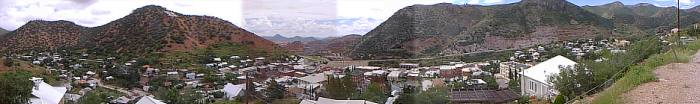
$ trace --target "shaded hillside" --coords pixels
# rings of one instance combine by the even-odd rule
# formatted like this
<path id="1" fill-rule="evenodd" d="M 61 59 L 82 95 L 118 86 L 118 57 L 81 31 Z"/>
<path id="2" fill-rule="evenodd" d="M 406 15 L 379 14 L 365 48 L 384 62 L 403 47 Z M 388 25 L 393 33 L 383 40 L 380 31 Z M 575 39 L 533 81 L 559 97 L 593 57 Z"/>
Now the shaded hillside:
<path id="1" fill-rule="evenodd" d="M 347 52 L 348 54 L 352 49 L 355 44 L 359 42 L 359 41 L 362 37 L 361 35 L 353 34 L 349 34 L 351 35 L 347 35 L 340 37 L 331 37 L 320 40 L 314 41 L 312 41 L 305 43 L 305 47 L 309 47 L 308 48 L 306 53 L 314 54 L 333 55 L 347 56 Z M 325 52 L 330 52 L 328 53 L 323 53 Z"/>
<path id="2" fill-rule="evenodd" d="M 357 43 L 358 43 L 362 36 L 360 35 L 354 34 L 350 34 L 352 35 L 348 35 L 337 38 L 328 39 L 328 50 L 333 53 L 337 53 L 341 55 L 344 55 L 352 50 L 352 47 Z"/>
<path id="3" fill-rule="evenodd" d="M 446 54 L 456 54 L 468 52 L 509 49 L 547 43 L 555 40 L 589 36 L 608 33 L 614 25 L 606 19 L 584 10 L 574 4 L 561 0 L 524 0 L 517 3 L 489 6 L 448 4 L 444 3 L 432 5 L 415 5 L 406 7 L 396 12 L 387 20 L 374 29 L 367 33 L 352 51 L 353 58 L 360 59 L 405 58 Z M 524 40 L 510 43 L 505 43 L 512 40 Z"/>
<path id="4" fill-rule="evenodd" d="M 302 36 L 287 37 L 277 34 L 273 36 L 261 36 L 264 38 L 271 41 L 278 43 L 284 43 L 297 41 L 306 42 L 315 41 L 320 40 L 313 37 L 300 37 Z"/>
<path id="5" fill-rule="evenodd" d="M 7 30 L 0 28 L 0 36 L 1 36 L 8 32 Z"/>
<path id="6" fill-rule="evenodd" d="M 34 50 L 51 50 L 64 48 L 85 49 L 101 52 L 136 53 L 163 51 L 169 51 L 190 50 L 197 47 L 205 47 L 211 44 L 223 42 L 233 42 L 251 46 L 253 48 L 269 50 L 275 48 L 274 43 L 264 39 L 229 22 L 215 17 L 205 16 L 184 15 L 171 11 L 159 6 L 149 5 L 135 10 L 130 14 L 124 17 L 98 27 L 86 27 L 80 26 L 68 21 L 50 21 L 34 20 L 0 38 L 0 50 L 12 52 Z"/>

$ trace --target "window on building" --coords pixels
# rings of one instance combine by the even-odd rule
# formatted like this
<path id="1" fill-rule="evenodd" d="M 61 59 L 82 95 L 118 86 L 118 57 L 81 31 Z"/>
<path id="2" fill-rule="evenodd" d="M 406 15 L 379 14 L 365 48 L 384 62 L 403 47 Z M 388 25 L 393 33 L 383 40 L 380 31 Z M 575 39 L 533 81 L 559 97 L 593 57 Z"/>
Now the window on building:
<path id="1" fill-rule="evenodd" d="M 530 90 L 534 91 L 538 91 L 536 90 L 537 86 L 536 86 L 534 81 L 530 81 Z"/>

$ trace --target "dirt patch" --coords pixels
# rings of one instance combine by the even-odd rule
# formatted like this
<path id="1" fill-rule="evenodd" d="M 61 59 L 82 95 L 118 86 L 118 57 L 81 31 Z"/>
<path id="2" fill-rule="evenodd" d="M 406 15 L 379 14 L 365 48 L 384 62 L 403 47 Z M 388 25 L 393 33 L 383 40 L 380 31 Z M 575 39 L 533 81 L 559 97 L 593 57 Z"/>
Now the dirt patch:
<path id="1" fill-rule="evenodd" d="M 696 71 L 700 68 L 700 51 L 694 55 L 692 60 L 688 63 L 678 63 L 670 64 L 657 68 L 654 72 L 659 80 L 657 81 L 643 84 L 628 92 L 622 95 L 624 103 L 637 104 L 648 104 L 652 103 L 659 104 L 695 104 L 700 103 L 700 80 L 696 77 L 700 77 L 700 72 Z"/>

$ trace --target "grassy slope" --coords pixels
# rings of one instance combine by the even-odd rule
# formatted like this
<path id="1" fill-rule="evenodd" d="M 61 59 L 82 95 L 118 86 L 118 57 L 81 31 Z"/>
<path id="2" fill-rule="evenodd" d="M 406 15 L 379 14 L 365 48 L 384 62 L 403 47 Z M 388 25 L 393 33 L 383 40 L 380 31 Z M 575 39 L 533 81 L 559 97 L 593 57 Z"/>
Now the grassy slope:
<path id="1" fill-rule="evenodd" d="M 620 95 L 630 90 L 631 90 L 637 86 L 647 82 L 655 81 L 656 78 L 653 72 L 657 67 L 674 62 L 674 53 L 673 50 L 662 53 L 653 55 L 646 59 L 642 63 L 632 66 L 624 76 L 617 80 L 613 85 L 602 92 L 593 100 L 592 104 L 602 104 L 621 103 L 625 103 L 620 99 Z M 700 49 L 700 41 L 695 41 L 679 48 L 676 48 L 678 56 L 678 61 L 684 63 L 688 62 L 693 54 L 695 54 L 698 49 Z"/>

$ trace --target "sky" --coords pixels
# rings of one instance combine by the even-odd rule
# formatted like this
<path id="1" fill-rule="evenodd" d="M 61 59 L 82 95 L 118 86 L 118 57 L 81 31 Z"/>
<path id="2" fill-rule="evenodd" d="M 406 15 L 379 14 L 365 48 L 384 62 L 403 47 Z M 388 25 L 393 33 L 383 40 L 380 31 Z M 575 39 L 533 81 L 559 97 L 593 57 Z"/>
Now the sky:
<path id="1" fill-rule="evenodd" d="M 351 34 L 365 34 L 380 24 L 400 9 L 407 6 L 419 4 L 429 5 L 439 3 L 469 4 L 478 5 L 494 5 L 518 2 L 520 0 L 0 0 L 0 27 L 9 30 L 13 30 L 32 20 L 67 20 L 83 26 L 94 27 L 102 25 L 127 15 L 134 9 L 147 5 L 159 5 L 173 11 L 185 14 L 214 16 L 231 22 L 258 35 L 265 36 L 270 36 L 278 34 L 285 36 L 333 37 Z M 648 3 L 663 7 L 676 6 L 676 0 L 618 0 L 624 4 L 631 5 L 642 3 Z M 600 5 L 613 2 L 615 0 L 566 0 L 580 6 L 589 5 Z M 682 8 L 691 8 L 699 4 L 697 0 L 680 0 Z"/>

